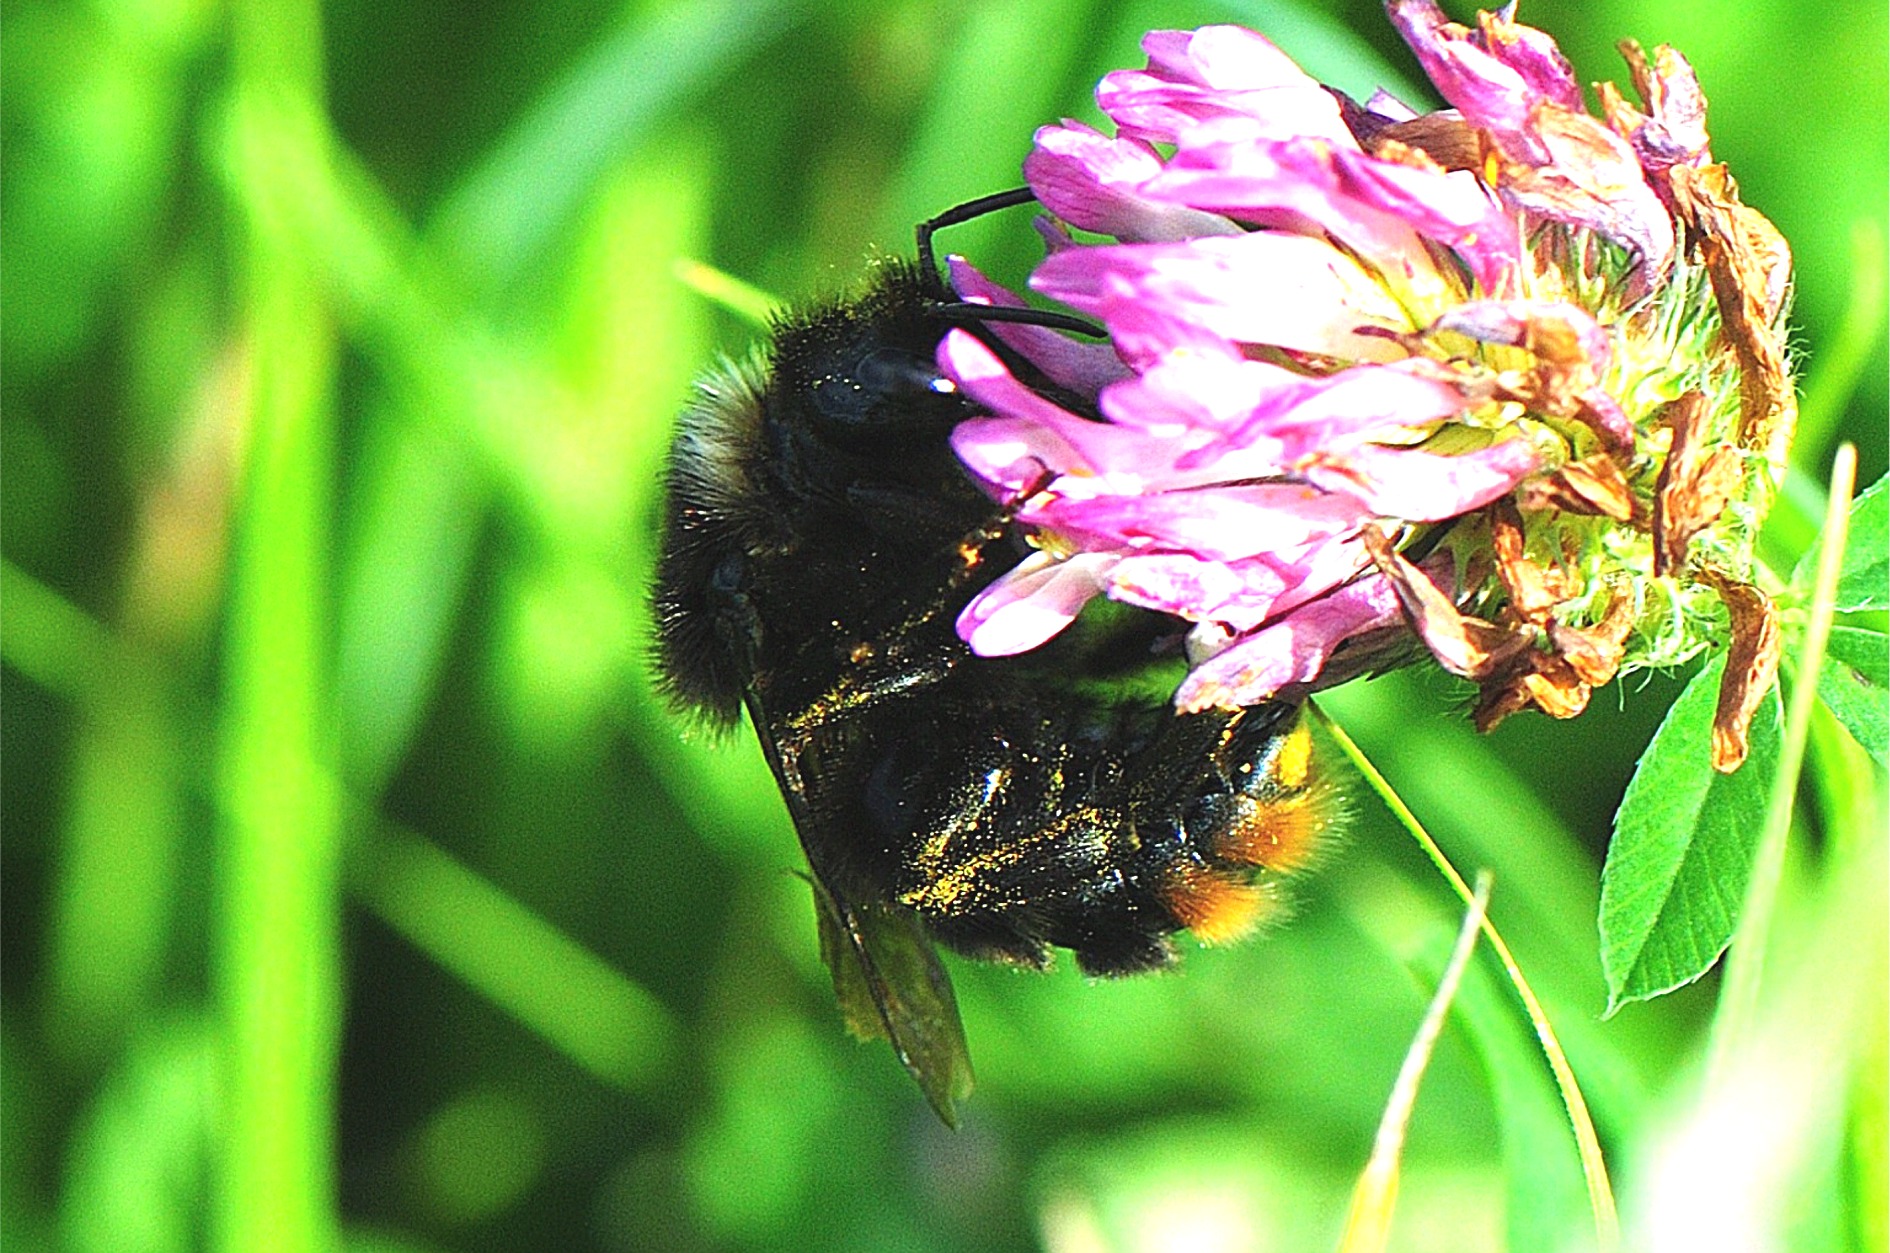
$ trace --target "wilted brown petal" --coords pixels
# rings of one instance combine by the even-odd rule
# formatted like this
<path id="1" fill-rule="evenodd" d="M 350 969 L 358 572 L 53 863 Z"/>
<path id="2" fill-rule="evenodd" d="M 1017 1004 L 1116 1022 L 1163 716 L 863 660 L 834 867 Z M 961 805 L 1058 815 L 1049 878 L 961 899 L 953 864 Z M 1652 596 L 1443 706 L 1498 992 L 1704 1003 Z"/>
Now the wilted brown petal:
<path id="1" fill-rule="evenodd" d="M 1603 81 L 1595 84 L 1602 118 L 1614 132 L 1631 143 L 1635 135 L 1649 120 L 1646 114 L 1627 101 L 1615 83 Z"/>
<path id="2" fill-rule="evenodd" d="M 1609 332 L 1580 310 L 1558 301 L 1472 301 L 1446 313 L 1422 333 L 1425 337 L 1442 331 L 1455 332 L 1485 343 L 1499 343 L 1525 348 L 1535 360 L 1534 368 L 1508 370 L 1485 378 L 1481 385 L 1491 398 L 1518 402 L 1534 412 L 1580 422 L 1595 432 L 1610 450 L 1626 453 L 1633 448 L 1635 428 L 1620 405 L 1598 382 L 1613 353 Z"/>
<path id="3" fill-rule="evenodd" d="M 1512 714 L 1533 706 L 1558 719 L 1572 718 L 1584 710 L 1591 694 L 1591 688 L 1565 659 L 1549 653 L 1530 650 L 1517 655 L 1509 666 L 1485 681 L 1473 719 L 1479 731 L 1489 732 Z"/>
<path id="4" fill-rule="evenodd" d="M 1671 267 L 1675 246 L 1672 218 L 1647 183 L 1637 157 L 1627 143 L 1596 118 L 1540 103 L 1531 114 L 1530 132 L 1548 150 L 1551 160 L 1538 166 L 1507 164 L 1501 173 L 1501 189 L 1513 202 L 1550 219 L 1592 229 L 1634 250 L 1643 261 L 1635 280 L 1644 289 L 1659 283 Z"/>
<path id="5" fill-rule="evenodd" d="M 1547 365 L 1583 370 L 1589 383 L 1607 362 L 1611 351 L 1607 333 L 1583 311 L 1559 301 L 1504 300 L 1476 300 L 1457 305 L 1432 324 L 1431 331 L 1454 331 L 1484 343 L 1497 343 L 1523 347 Z"/>
<path id="6" fill-rule="evenodd" d="M 1633 604 L 1630 596 L 1618 595 L 1613 598 L 1601 622 L 1589 627 L 1577 627 L 1553 621 L 1548 628 L 1551 645 L 1582 681 L 1593 687 L 1601 686 L 1614 678 L 1624 653 L 1624 645 L 1633 623 Z"/>
<path id="7" fill-rule="evenodd" d="M 1715 714 L 1712 743 L 1714 769 L 1726 774 L 1736 770 L 1747 756 L 1751 717 L 1775 681 L 1780 658 L 1781 644 L 1777 611 L 1763 592 L 1755 587 L 1710 568 L 1703 572 L 1706 581 L 1714 587 L 1728 610 L 1731 636 Z"/>
<path id="8" fill-rule="evenodd" d="M 1519 620 L 1542 626 L 1548 622 L 1550 609 L 1568 597 L 1567 581 L 1559 569 L 1547 568 L 1525 556 L 1525 535 L 1521 516 L 1513 502 L 1505 498 L 1493 503 L 1487 511 L 1497 571 L 1508 594 L 1508 605 Z"/>
<path id="9" fill-rule="evenodd" d="M 1626 480 L 1612 456 L 1602 452 L 1578 461 L 1567 463 L 1550 473 L 1526 482 L 1517 493 L 1518 501 L 1525 510 L 1557 509 L 1565 512 L 1591 516 L 1598 515 L 1629 522 L 1635 515 L 1635 502 Z"/>
<path id="10" fill-rule="evenodd" d="M 1522 678 L 1525 688 L 1536 705 L 1551 717 L 1562 719 L 1574 718 L 1586 708 L 1592 689 L 1565 658 L 1551 654 L 1537 654 L 1533 671 Z"/>
<path id="11" fill-rule="evenodd" d="M 1611 601 L 1602 621 L 1591 627 L 1574 627 L 1549 619 L 1547 626 L 1550 650 L 1525 649 L 1513 653 L 1485 677 L 1474 720 L 1480 731 L 1489 731 L 1512 714 L 1533 706 L 1558 719 L 1572 718 L 1584 710 L 1594 689 L 1612 679 L 1619 666 L 1633 618 L 1632 599 L 1618 596 Z"/>
<path id="12" fill-rule="evenodd" d="M 1452 109 L 1385 125 L 1360 142 L 1373 155 L 1384 159 L 1409 162 L 1404 154 L 1414 151 L 1422 154 L 1442 169 L 1481 171 L 1487 162 L 1490 150 L 1483 132 L 1467 123 Z"/>
<path id="13" fill-rule="evenodd" d="M 1744 470 L 1738 451 L 1723 444 L 1705 444 L 1706 401 L 1698 391 L 1686 393 L 1666 407 L 1664 418 L 1672 430 L 1671 448 L 1657 480 L 1654 507 L 1654 574 L 1666 575 L 1683 568 L 1691 539 L 1719 517 L 1739 483 Z"/>
<path id="14" fill-rule="evenodd" d="M 1395 551 L 1385 533 L 1376 526 L 1367 526 L 1361 535 L 1375 565 L 1393 585 L 1408 625 L 1422 638 L 1432 654 L 1446 670 L 1470 679 L 1483 679 L 1532 643 L 1534 632 L 1505 628 L 1461 613 L 1453 602 L 1421 571 Z"/>
<path id="15" fill-rule="evenodd" d="M 1741 369 L 1741 401 L 1740 446 L 1763 453 L 1772 464 L 1782 466 L 1796 419 L 1796 399 L 1786 367 L 1778 319 L 1789 289 L 1790 251 L 1785 239 L 1763 215 L 1741 203 L 1725 165 L 1714 165 L 1699 169 L 1679 165 L 1670 172 L 1676 207 L 1699 241 L 1700 255 L 1706 264 L 1721 315 L 1723 335 L 1735 353 Z"/>
<path id="16" fill-rule="evenodd" d="M 1489 733 L 1511 715 L 1529 707 L 1531 699 L 1520 674 L 1512 674 L 1499 680 L 1487 681 L 1482 685 L 1478 703 L 1473 713 L 1473 724 L 1480 733 Z"/>
<path id="17" fill-rule="evenodd" d="M 1693 69 L 1684 56 L 1666 44 L 1656 47 L 1651 64 L 1639 42 L 1629 39 L 1618 44 L 1646 112 L 1626 103 L 1613 83 L 1596 84 L 1604 116 L 1612 128 L 1632 143 L 1650 174 L 1680 164 L 1699 165 L 1711 162 L 1706 125 L 1706 102 Z"/>

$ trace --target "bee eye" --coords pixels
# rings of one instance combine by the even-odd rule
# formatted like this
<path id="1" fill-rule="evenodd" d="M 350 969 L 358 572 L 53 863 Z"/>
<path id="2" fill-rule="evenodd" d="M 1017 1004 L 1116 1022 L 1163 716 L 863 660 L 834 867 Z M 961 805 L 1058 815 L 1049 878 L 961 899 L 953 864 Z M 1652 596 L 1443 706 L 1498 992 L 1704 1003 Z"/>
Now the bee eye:
<path id="1" fill-rule="evenodd" d="M 858 381 L 863 391 L 879 393 L 888 399 L 914 400 L 938 393 L 937 384 L 943 381 L 935 364 L 932 360 L 906 350 L 881 348 L 868 354 L 861 360 L 857 370 Z"/>
<path id="2" fill-rule="evenodd" d="M 939 431 L 964 417 L 964 403 L 949 380 L 942 377 L 932 359 L 905 349 L 878 347 L 860 357 L 850 370 L 818 380 L 811 399 L 823 433 L 837 437 L 873 437 Z"/>

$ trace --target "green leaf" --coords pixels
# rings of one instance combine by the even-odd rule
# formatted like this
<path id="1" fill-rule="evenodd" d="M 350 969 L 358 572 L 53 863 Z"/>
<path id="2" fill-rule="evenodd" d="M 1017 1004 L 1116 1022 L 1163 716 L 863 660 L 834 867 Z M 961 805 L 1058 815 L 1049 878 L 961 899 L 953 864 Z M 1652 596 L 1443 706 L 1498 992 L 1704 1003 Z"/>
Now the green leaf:
<path id="1" fill-rule="evenodd" d="M 1737 772 L 1720 775 L 1711 765 L 1711 729 L 1724 658 L 1715 660 L 1693 678 L 1656 732 L 1623 798 L 1603 874 L 1600 913 L 1601 955 L 1612 1013 L 1628 1001 L 1655 997 L 1697 979 L 1710 968 L 1731 941 L 1764 817 L 1780 741 L 1781 710 L 1776 688 L 1766 696 L 1752 720 L 1749 758 Z"/>
<path id="2" fill-rule="evenodd" d="M 1890 739 L 1890 638 L 1875 630 L 1839 625 L 1832 627 L 1818 682 L 1819 694 L 1828 707 L 1866 750 L 1881 764 L 1887 764 L 1887 743 Z"/>
<path id="3" fill-rule="evenodd" d="M 1853 500 L 1849 517 L 1849 534 L 1836 593 L 1835 608 L 1840 612 L 1890 608 L 1890 525 L 1890 494 L 1882 477 Z M 1816 569 L 1820 545 L 1814 544 L 1797 564 L 1792 581 L 1795 588 L 1807 595 Z"/>

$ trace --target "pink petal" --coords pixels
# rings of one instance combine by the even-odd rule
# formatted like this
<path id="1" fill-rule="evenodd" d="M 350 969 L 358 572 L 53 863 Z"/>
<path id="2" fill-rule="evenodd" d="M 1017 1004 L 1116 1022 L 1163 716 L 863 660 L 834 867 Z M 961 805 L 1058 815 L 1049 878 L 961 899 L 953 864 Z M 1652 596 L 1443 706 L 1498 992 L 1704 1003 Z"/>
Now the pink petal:
<path id="1" fill-rule="evenodd" d="M 1146 141 L 1173 142 L 1192 124 L 1216 118 L 1241 114 L 1261 121 L 1272 135 L 1306 134 L 1323 136 L 1340 145 L 1353 142 L 1332 96 L 1276 47 L 1253 31 L 1234 26 L 1209 26 L 1193 32 L 1153 31 L 1142 42 L 1150 60 L 1146 70 L 1118 71 L 1105 76 L 1096 93 L 1098 106 L 1115 122 L 1121 135 Z"/>
<path id="2" fill-rule="evenodd" d="M 1388 338 L 1355 333 L 1360 326 L 1409 331 L 1404 313 L 1376 281 L 1351 258 L 1325 241 L 1304 236 L 1262 231 L 1235 238 L 1216 237 L 1175 244 L 1109 245 L 1070 249 L 1047 258 L 1031 277 L 1034 289 L 1110 323 L 1119 307 L 1144 302 L 1232 341 L 1366 360 L 1393 360 L 1406 354 Z"/>
<path id="3" fill-rule="evenodd" d="M 1126 556 L 1110 573 L 1107 589 L 1111 598 L 1123 603 L 1191 618 L 1218 613 L 1229 604 L 1257 599 L 1269 606 L 1286 584 L 1270 571 L 1236 570 L 1225 563 L 1186 553 L 1155 553 Z M 1264 616 L 1264 608 L 1255 617 Z"/>
<path id="4" fill-rule="evenodd" d="M 1277 365 L 1249 360 L 1218 339 L 1210 347 L 1192 343 L 1185 351 L 1170 351 L 1145 367 L 1144 372 L 1110 385 L 1099 395 L 1099 409 L 1111 421 L 1148 430 L 1160 430 L 1178 424 L 1221 435 L 1243 431 L 1251 422 L 1255 409 L 1303 380 Z"/>
<path id="5" fill-rule="evenodd" d="M 1001 418 L 968 420 L 955 428 L 953 442 L 962 459 L 989 482 L 1009 482 L 1006 478 L 988 478 L 986 473 L 1014 463 L 1001 458 L 1051 455 L 1050 468 L 1061 472 L 1100 473 L 1116 467 L 1132 467 L 1148 460 L 1149 438 L 1145 433 L 1072 415 L 1014 378 L 996 354 L 967 332 L 954 329 L 941 342 L 938 352 L 939 368 L 974 401 Z"/>
<path id="6" fill-rule="evenodd" d="M 1067 416 L 1052 424 L 1034 419 L 1006 417 L 969 419 L 954 428 L 952 442 L 955 454 L 998 500 L 1024 506 L 1018 516 L 1020 522 L 1048 525 L 1046 510 L 1064 500 L 1140 494 L 1166 486 L 1175 458 L 1187 445 L 1129 429 Z"/>
<path id="7" fill-rule="evenodd" d="M 1444 520 L 1478 508 L 1510 491 L 1539 464 L 1536 452 L 1522 439 L 1504 439 L 1482 450 L 1449 456 L 1379 445 L 1361 445 L 1343 452 L 1316 453 L 1300 466 L 1307 479 L 1329 491 L 1353 493 L 1381 516 L 1416 521 Z"/>
<path id="8" fill-rule="evenodd" d="M 1505 290 L 1520 267 L 1521 239 L 1515 224 L 1470 171 L 1450 171 L 1375 157 L 1353 148 L 1302 136 L 1274 140 L 1260 135 L 1251 119 L 1241 117 L 1205 123 L 1190 130 L 1173 158 L 1141 191 L 1149 198 L 1170 200 L 1259 225 L 1300 231 L 1325 230 L 1383 269 L 1425 289 L 1439 285 L 1436 266 L 1417 239 L 1420 235 L 1459 250 L 1486 291 Z"/>
<path id="9" fill-rule="evenodd" d="M 1248 423 L 1229 434 L 1232 444 L 1251 444 L 1263 438 L 1275 442 L 1280 459 L 1292 462 L 1323 448 L 1348 444 L 1367 434 L 1393 427 L 1418 427 L 1455 415 L 1470 406 L 1465 397 L 1451 384 L 1398 363 L 1389 366 L 1365 365 L 1351 367 L 1322 378 L 1298 379 L 1257 408 Z"/>
<path id="10" fill-rule="evenodd" d="M 1582 398 L 1586 409 L 1584 419 L 1617 449 L 1632 449 L 1635 431 L 1633 423 L 1617 400 L 1600 386 L 1585 392 Z"/>
<path id="11" fill-rule="evenodd" d="M 1181 312 L 1136 299 L 1134 286 L 1126 276 L 1103 276 L 1108 294 L 1103 300 L 1109 310 L 1106 320 L 1117 355 L 1135 371 L 1146 372 L 1171 359 L 1194 356 L 1217 360 L 1242 360 L 1242 350 L 1228 338 L 1184 317 Z"/>
<path id="12" fill-rule="evenodd" d="M 1329 93 L 1273 43 L 1249 28 L 1228 24 L 1204 26 L 1192 32 L 1187 41 L 1187 57 L 1201 85 L 1222 92 L 1261 90 L 1316 91 L 1330 99 Z"/>
<path id="13" fill-rule="evenodd" d="M 1484 13 L 1480 44 L 1497 60 L 1517 73 L 1538 96 L 1562 108 L 1578 112 L 1584 109 L 1582 90 L 1572 67 L 1551 36 L 1540 29 L 1514 22 L 1511 8 Z"/>
<path id="14" fill-rule="evenodd" d="M 1349 636 L 1393 624 L 1399 615 L 1397 597 L 1384 577 L 1373 573 L 1299 607 L 1195 666 L 1176 692 L 1175 704 L 1182 713 L 1199 712 L 1212 708 L 1236 708 L 1265 701 L 1289 685 L 1313 682 L 1336 647 Z"/>
<path id="15" fill-rule="evenodd" d="M 1062 126 L 1040 128 L 1024 165 L 1024 175 L 1042 205 L 1073 226 L 1134 242 L 1182 240 L 1198 236 L 1239 234 L 1240 228 L 1222 216 L 1140 194 L 1140 187 L 1161 171 L 1161 161 L 1145 142 L 1123 138 L 1111 139 L 1079 123 L 1068 121 Z"/>
<path id="16" fill-rule="evenodd" d="M 1265 622 L 1352 579 L 1370 566 L 1369 556 L 1357 535 L 1350 532 L 1301 546 L 1229 561 L 1214 560 L 1191 553 L 1135 553 L 1124 557 L 1111 576 L 1109 594 L 1117 600 L 1163 610 L 1199 622 L 1217 622 L 1237 636 L 1253 630 Z"/>
<path id="17" fill-rule="evenodd" d="M 1582 110 L 1579 88 L 1569 100 L 1565 92 L 1545 93 L 1543 81 L 1487 52 L 1474 32 L 1449 20 L 1434 0 L 1387 0 L 1390 17 L 1441 95 L 1472 124 L 1491 133 L 1510 157 L 1536 166 L 1547 162 L 1549 154 L 1539 149 L 1527 131 L 1535 105 L 1549 101 L 1573 112 Z"/>
<path id="18" fill-rule="evenodd" d="M 1341 157 L 1342 189 L 1351 200 L 1383 209 L 1407 222 L 1418 234 L 1446 245 L 1468 264 L 1473 277 L 1485 292 L 1504 293 L 1519 282 L 1523 246 L 1520 228 L 1511 215 L 1489 196 L 1482 183 L 1469 170 L 1443 172 L 1357 154 Z"/>
<path id="19" fill-rule="evenodd" d="M 1374 515 L 1358 499 L 1293 483 L 1269 483 L 1058 502 L 1043 513 L 1044 524 L 1062 534 L 1079 535 L 1093 547 L 1178 549 L 1221 562 L 1302 549 L 1316 541 L 1355 530 Z"/>
<path id="20" fill-rule="evenodd" d="M 1390 15 L 1441 94 L 1472 124 L 1490 133 L 1504 157 L 1534 173 L 1505 171 L 1501 191 L 1506 201 L 1552 221 L 1593 229 L 1637 252 L 1645 263 L 1643 286 L 1666 274 L 1674 249 L 1672 223 L 1664 206 L 1645 181 L 1639 159 L 1627 142 L 1585 112 L 1580 90 L 1549 37 L 1497 15 L 1487 18 L 1487 36 L 1450 22 L 1433 0 L 1388 0 Z"/>
<path id="21" fill-rule="evenodd" d="M 1051 381 L 1082 396 L 1092 396 L 1109 383 L 1131 374 L 1108 342 L 1082 342 L 1046 327 L 1017 323 L 992 322 L 988 327 L 997 337 L 1045 373 Z M 965 301 L 1007 307 L 1026 307 L 1025 300 L 986 277 L 965 259 L 954 255 L 946 259 L 953 290 Z"/>
<path id="22" fill-rule="evenodd" d="M 1375 89 L 1372 94 L 1366 101 L 1364 107 L 1368 112 L 1387 121 L 1407 121 L 1418 117 L 1418 111 L 1381 87 Z"/>
<path id="23" fill-rule="evenodd" d="M 1014 502 L 1034 492 L 1064 467 L 1082 463 L 1080 454 L 1055 432 L 1037 423 L 1016 418 L 982 418 L 965 420 L 952 430 L 951 442 L 955 454 L 988 493 L 1001 502 Z"/>
<path id="24" fill-rule="evenodd" d="M 1117 561 L 1109 554 L 1079 554 L 1063 559 L 1042 551 L 1034 553 L 975 597 L 961 613 L 955 626 L 960 637 L 979 656 L 1005 656 L 1028 651 L 1052 638 L 1074 620 L 1084 605 L 1102 590 L 1102 578 Z"/>
<path id="25" fill-rule="evenodd" d="M 1191 130 L 1171 161 L 1145 186 L 1148 196 L 1227 215 L 1252 224 L 1307 233 L 1326 231 L 1376 263 L 1386 260 L 1435 271 L 1410 225 L 1393 214 L 1340 192 L 1339 152 L 1327 141 L 1302 137 L 1273 141 L 1258 134 L 1254 120 L 1241 117 L 1206 123 Z"/>
<path id="26" fill-rule="evenodd" d="M 1266 616 L 1273 617 L 1290 611 L 1352 581 L 1371 567 L 1371 560 L 1359 531 L 1351 531 L 1323 542 L 1317 542 L 1303 550 L 1282 554 L 1275 563 L 1276 567 L 1289 576 L 1290 584 L 1275 600 Z M 1247 629 L 1259 625 L 1259 620 L 1241 624 Z"/>

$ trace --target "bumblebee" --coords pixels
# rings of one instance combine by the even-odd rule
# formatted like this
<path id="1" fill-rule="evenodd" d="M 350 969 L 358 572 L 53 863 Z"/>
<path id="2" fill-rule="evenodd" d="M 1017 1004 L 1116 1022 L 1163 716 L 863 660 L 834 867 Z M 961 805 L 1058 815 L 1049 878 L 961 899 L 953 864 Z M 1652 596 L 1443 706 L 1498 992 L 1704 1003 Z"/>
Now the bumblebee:
<path id="1" fill-rule="evenodd" d="M 1014 658 L 974 657 L 953 626 L 968 600 L 1028 551 L 1024 536 L 966 474 L 948 444 L 953 425 L 977 412 L 935 365 L 939 340 L 961 325 L 1005 355 L 1022 377 L 1069 407 L 1094 408 L 1036 376 L 988 327 L 999 318 L 1073 325 L 1058 314 L 954 304 L 931 257 L 930 232 L 951 221 L 1028 198 L 1010 192 L 954 211 L 919 228 L 919 263 L 882 264 L 863 294 L 781 317 L 764 358 L 712 372 L 682 420 L 669 458 L 667 508 L 655 593 L 660 668 L 672 703 L 728 727 L 747 711 L 802 842 L 817 905 L 822 950 L 849 1024 L 862 1036 L 884 1036 L 948 1124 L 972 1081 L 962 1027 L 934 941 L 967 956 L 1043 969 L 1061 947 L 1090 975 L 1122 975 L 1171 965 L 1180 930 L 1211 943 L 1239 936 L 1270 909 L 1277 876 L 1304 863 L 1333 819 L 1335 791 L 1316 768 L 1307 731 L 1290 703 L 1183 716 L 1136 678 L 1159 668 L 1185 623 L 1105 604 L 1045 648 Z"/>

